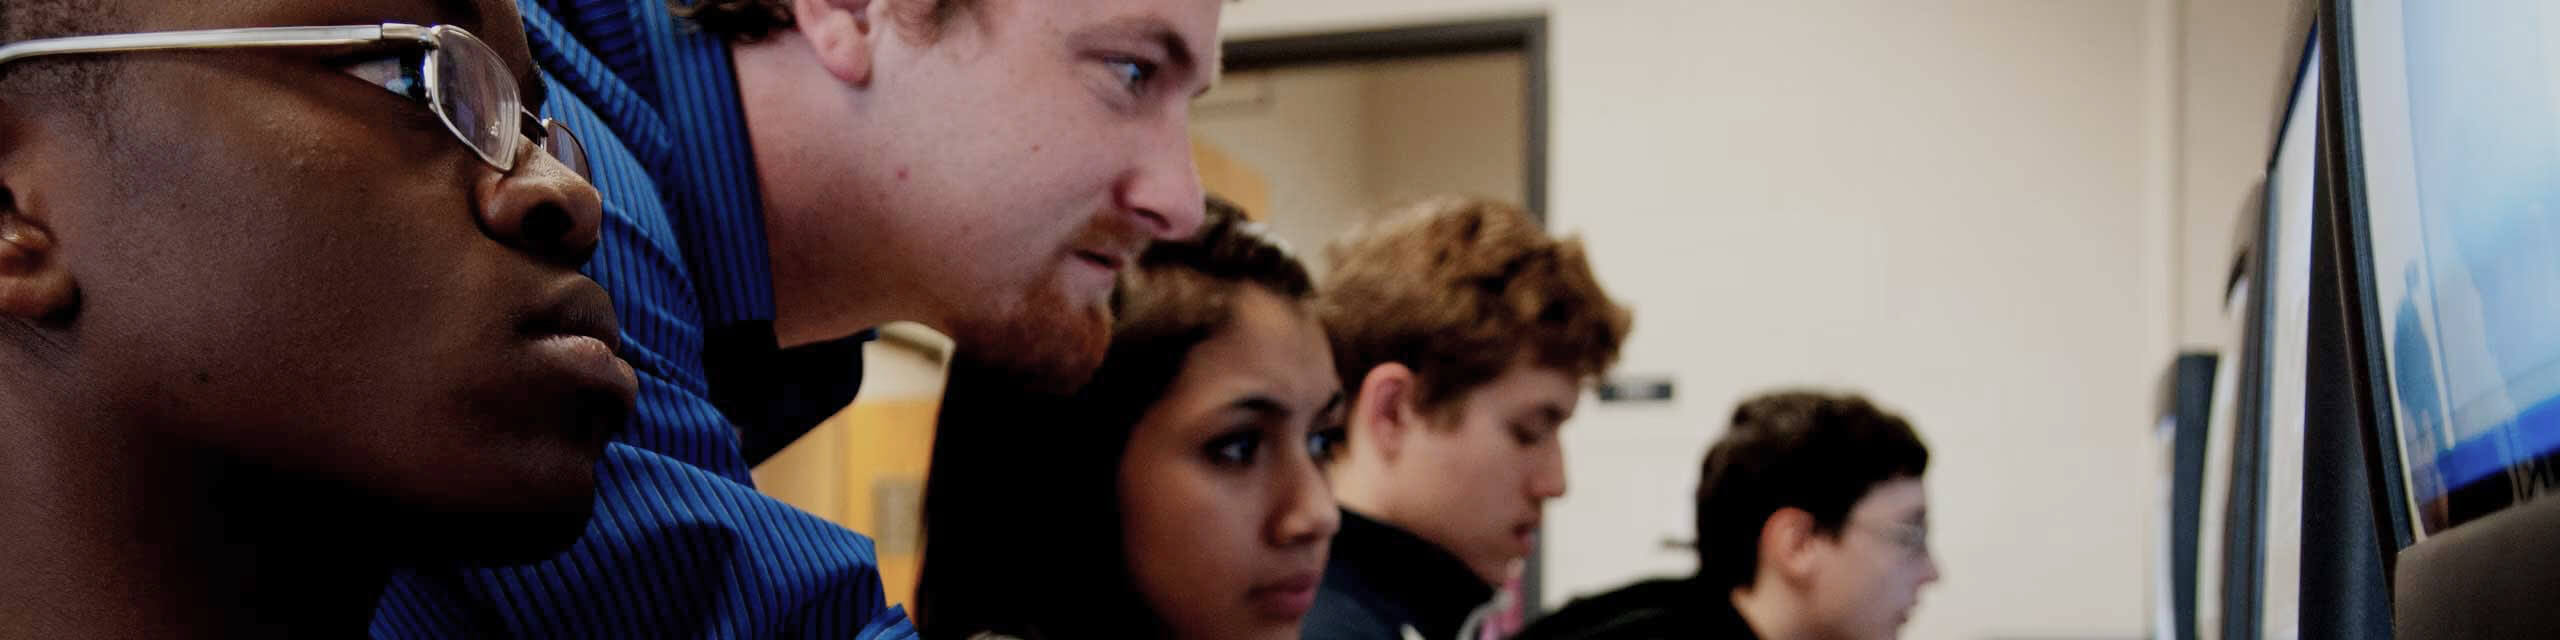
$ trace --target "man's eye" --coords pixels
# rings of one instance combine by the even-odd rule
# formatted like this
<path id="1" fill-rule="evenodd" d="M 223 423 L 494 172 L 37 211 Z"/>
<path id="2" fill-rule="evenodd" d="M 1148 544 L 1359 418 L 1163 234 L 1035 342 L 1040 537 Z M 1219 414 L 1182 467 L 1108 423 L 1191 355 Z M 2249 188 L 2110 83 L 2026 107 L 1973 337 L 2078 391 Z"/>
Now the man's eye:
<path id="1" fill-rule="evenodd" d="M 352 59 L 340 63 L 340 68 L 349 74 L 402 96 L 421 101 L 426 99 L 422 65 L 416 56 L 395 53 Z"/>
<path id="2" fill-rule="evenodd" d="M 1143 94 L 1147 87 L 1151 86 L 1159 71 L 1157 66 L 1153 63 L 1132 58 L 1111 58 L 1105 61 L 1120 81 L 1124 89 L 1134 94 Z"/>
<path id="3" fill-rule="evenodd" d="M 1538 429 L 1522 425 L 1513 425 L 1511 429 L 1513 436 L 1519 445 L 1526 447 L 1536 445 L 1544 441 L 1544 433 Z"/>

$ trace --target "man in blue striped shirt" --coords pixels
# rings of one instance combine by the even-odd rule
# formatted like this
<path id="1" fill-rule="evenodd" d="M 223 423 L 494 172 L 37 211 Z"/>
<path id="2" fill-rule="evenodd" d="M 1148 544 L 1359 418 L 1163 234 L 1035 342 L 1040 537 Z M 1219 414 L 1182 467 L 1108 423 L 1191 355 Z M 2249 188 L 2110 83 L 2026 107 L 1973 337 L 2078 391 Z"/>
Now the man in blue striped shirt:
<path id="1" fill-rule="evenodd" d="M 641 388 L 634 421 L 600 462 L 597 514 L 578 544 L 553 561 L 517 568 L 421 571 L 396 577 L 372 626 L 380 637 L 912 637 L 904 612 L 883 602 L 869 540 L 755 492 L 748 469 L 847 403 L 858 383 L 861 332 L 889 320 L 919 320 L 954 337 L 963 353 L 1061 388 L 1081 383 L 1107 343 L 1108 299 L 1114 276 L 1150 239 L 1186 235 L 1200 222 L 1202 197 L 1187 145 L 1188 103 L 1213 77 L 1219 0 L 711 0 L 672 10 L 660 0 L 520 0 L 534 55 L 555 87 L 547 113 L 581 136 L 606 207 L 603 237 L 587 272 L 611 291 Z"/>

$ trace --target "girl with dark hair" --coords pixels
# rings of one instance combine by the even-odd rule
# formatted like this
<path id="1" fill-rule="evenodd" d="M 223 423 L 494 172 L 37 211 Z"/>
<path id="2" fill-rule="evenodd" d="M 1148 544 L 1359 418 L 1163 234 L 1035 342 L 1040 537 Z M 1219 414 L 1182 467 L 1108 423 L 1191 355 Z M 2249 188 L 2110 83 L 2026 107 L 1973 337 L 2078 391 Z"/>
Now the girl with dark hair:
<path id="1" fill-rule="evenodd" d="M 925 636 L 931 640 L 1010 637 L 1037 640 L 1093 638 L 1297 638 L 1299 619 L 1311 605 L 1339 515 L 1320 469 L 1340 439 L 1344 400 L 1325 335 L 1309 304 L 1312 287 L 1303 267 L 1229 208 L 1213 202 L 1202 234 L 1188 241 L 1159 244 L 1147 251 L 1121 283 L 1109 353 L 1090 384 L 1069 397 L 1034 395 L 995 368 L 971 366 L 964 350 L 947 388 L 926 503 L 926 554 L 916 605 Z"/>

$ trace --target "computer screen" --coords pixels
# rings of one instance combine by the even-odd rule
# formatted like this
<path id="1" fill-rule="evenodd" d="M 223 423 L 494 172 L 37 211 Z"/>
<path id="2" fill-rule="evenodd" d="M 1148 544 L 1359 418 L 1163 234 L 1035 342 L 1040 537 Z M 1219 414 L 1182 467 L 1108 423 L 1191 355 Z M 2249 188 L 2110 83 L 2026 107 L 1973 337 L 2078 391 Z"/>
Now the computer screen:
<path id="1" fill-rule="evenodd" d="M 2313 190 L 2320 83 L 2317 45 L 2306 51 L 2268 178 L 2266 205 L 2270 219 L 2265 255 L 2269 263 L 2267 293 L 2269 321 L 2263 326 L 2265 350 L 2264 403 L 2263 492 L 2260 578 L 2261 638 L 2284 640 L 2298 637 L 2303 497 L 2306 379 L 2312 256 Z"/>
<path id="2" fill-rule="evenodd" d="M 2420 539 L 2560 488 L 2552 463 L 2560 445 L 2560 4 L 2531 0 L 2354 0 L 2355 100 L 2370 249 L 2371 298 L 2376 309 L 2392 414 L 2382 417 L 2396 427 L 2413 534 Z"/>

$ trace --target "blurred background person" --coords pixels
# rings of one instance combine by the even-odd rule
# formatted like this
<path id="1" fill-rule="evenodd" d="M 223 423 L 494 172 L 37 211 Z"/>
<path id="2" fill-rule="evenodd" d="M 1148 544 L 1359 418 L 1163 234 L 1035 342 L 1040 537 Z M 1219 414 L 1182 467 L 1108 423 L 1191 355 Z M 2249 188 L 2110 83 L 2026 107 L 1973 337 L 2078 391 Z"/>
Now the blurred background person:
<path id="1" fill-rule="evenodd" d="M 927 557 L 916 603 L 927 638 L 1011 637 L 1038 640 L 1105 638 L 1208 640 L 1296 638 L 1301 617 L 1311 605 L 1339 515 L 1318 466 L 1336 448 L 1345 400 L 1311 302 L 1311 281 L 1296 260 L 1251 229 L 1230 207 L 1214 206 L 1198 239 L 1158 244 L 1141 255 L 1118 294 L 1114 337 L 1095 379 L 1071 397 L 1027 393 L 1000 369 L 969 364 L 964 353 L 952 376 L 927 500 Z"/>
<path id="2" fill-rule="evenodd" d="M 1530 626 L 1520 640 L 1649 640 L 1654 639 L 1885 640 L 1897 637 L 1916 605 L 1919 590 L 1940 577 L 1929 548 L 1926 500 L 1922 484 L 1930 453 L 1907 421 L 1855 395 L 1789 390 L 1749 398 L 1736 409 L 1726 435 L 1706 455 L 1696 496 L 1698 574 L 1689 578 L 1651 580 L 1575 602 Z"/>
<path id="3" fill-rule="evenodd" d="M 1346 238 L 1333 248 L 1331 270 L 1319 293 L 1337 373 L 1352 396 L 1346 452 L 1327 469 L 1346 512 L 1305 637 L 1322 640 L 1398 640 L 1413 632 L 1434 640 L 1455 638 L 1535 548 L 1543 503 L 1566 493 L 1563 451 L 1556 433 L 1574 412 L 1585 384 L 1611 367 L 1630 325 L 1628 311 L 1610 300 L 1592 274 L 1578 241 L 1551 237 L 1518 207 L 1483 199 L 1444 197 L 1420 202 Z"/>
<path id="4" fill-rule="evenodd" d="M 2236 497 L 2250 486 L 2290 497 L 2283 447 L 2230 447 L 2256 420 L 2238 399 L 2304 376 L 2280 362 L 2248 377 L 2243 342 L 2301 322 L 2251 323 L 2252 309 L 2303 308 L 2305 286 L 2248 275 L 2243 252 L 2285 202 L 2312 202 L 2310 184 L 2270 165 L 2276 151 L 2311 157 L 2324 83 L 2306 44 L 2319 3 L 2304 0 L 1721 2 L 1689 0 L 1307 0 L 1231 3 L 1221 18 L 1229 69 L 1193 112 L 1194 143 L 1214 145 L 1233 165 L 1199 162 L 1207 188 L 1246 203 L 1263 186 L 1267 224 L 1297 246 L 1322 247 L 1392 203 L 1436 193 L 1473 193 L 1522 204 L 1545 230 L 1582 239 L 1595 274 L 1636 325 L 1611 376 L 1582 400 L 1563 438 L 1570 495 L 1549 501 L 1523 590 L 1536 613 L 1648 577 L 1694 573 L 1693 474 L 1737 402 L 1780 380 L 1867 391 L 1924 426 L 1938 464 L 1929 477 L 1940 561 L 1963 568 L 1932 587 L 1906 634 L 1926 639 L 2179 637 L 2203 627 L 2231 636 L 2253 621 L 2270 636 L 2292 623 L 2280 604 L 2301 592 L 2283 560 L 2294 518 L 2282 500 Z M 2239 452 L 2173 473 L 2167 459 L 2196 440 L 2159 438 L 2164 373 L 2193 352 L 2219 352 L 2233 396 L 2208 448 Z M 2504 74 L 2480 87 L 2542 86 L 2502 45 L 2466 47 L 2445 68 Z M 2371 281 L 2383 303 L 2373 335 L 2390 340 L 2399 264 L 2384 261 Z M 2277 255 L 2309 256 L 2306 224 L 2258 243 Z M 2529 15 L 2536 3 L 2512 2 L 2425 15 Z M 2263 552 L 2217 544 L 2245 532 L 2263 532 Z M 2530 18 L 2503 20 L 2516 42 L 2535 42 Z M 2447 115 L 2516 101 L 2453 101 Z M 2260 512 L 2224 518 L 2226 502 Z"/>

